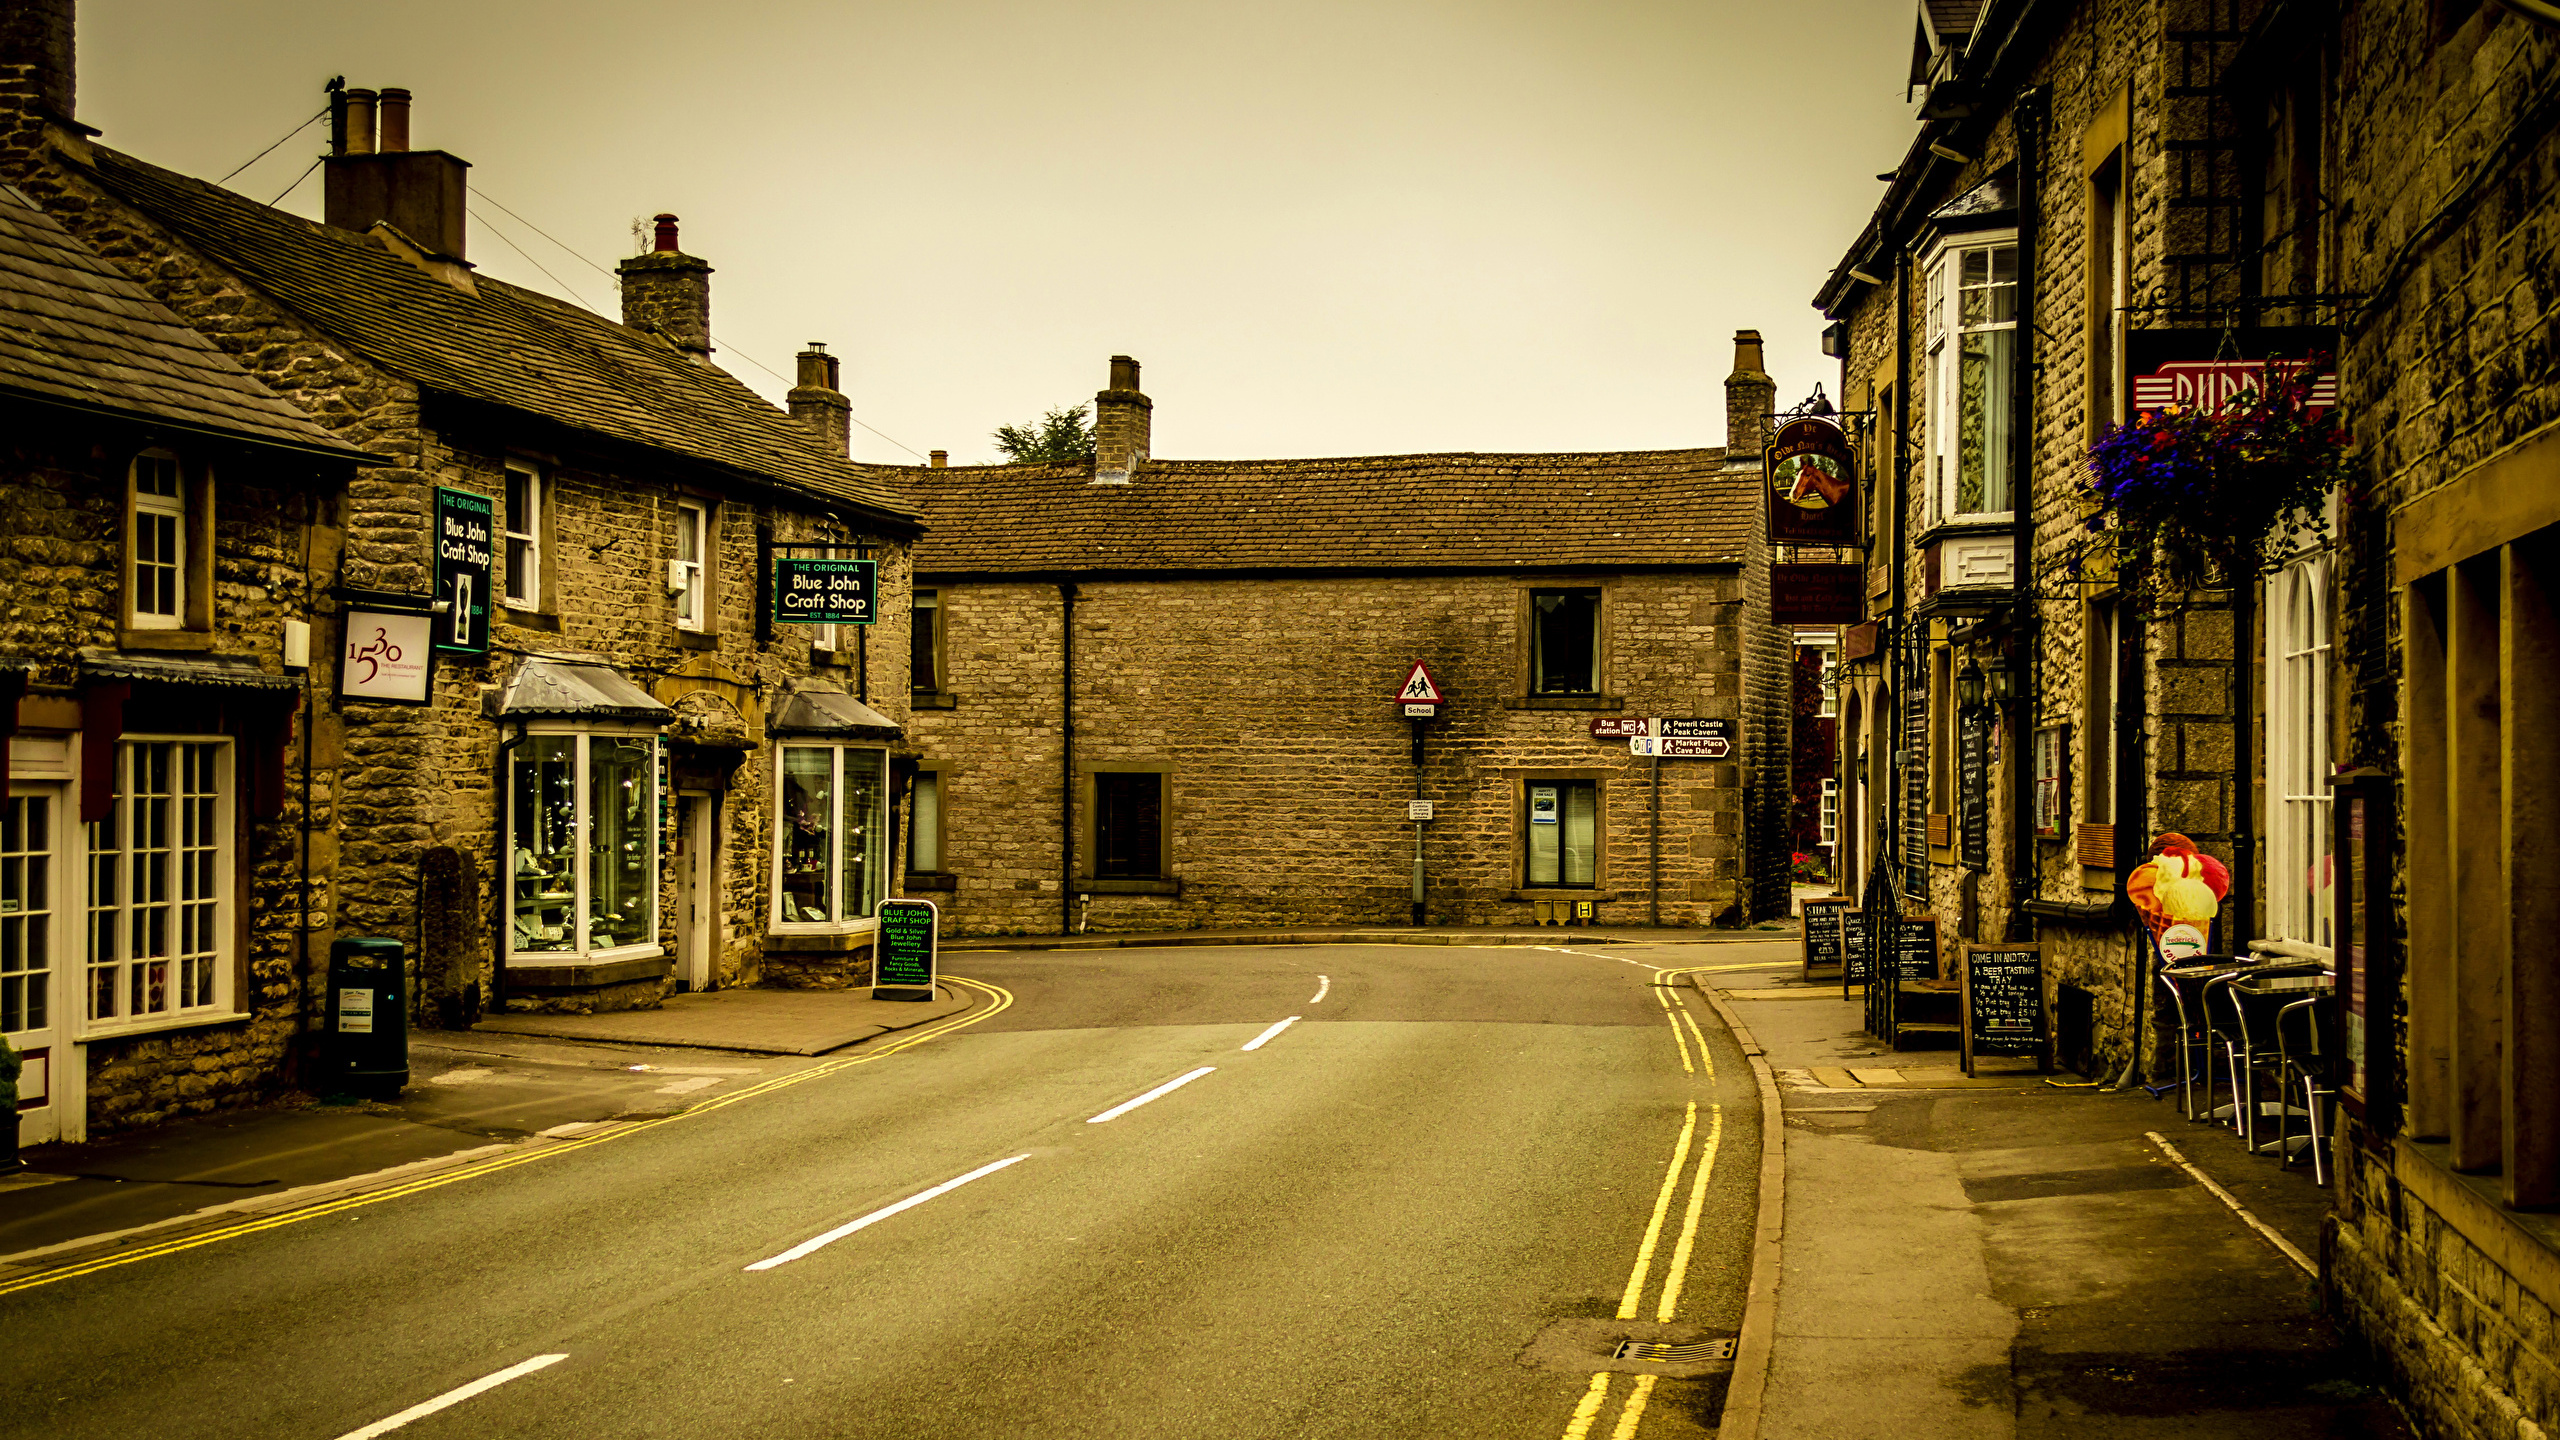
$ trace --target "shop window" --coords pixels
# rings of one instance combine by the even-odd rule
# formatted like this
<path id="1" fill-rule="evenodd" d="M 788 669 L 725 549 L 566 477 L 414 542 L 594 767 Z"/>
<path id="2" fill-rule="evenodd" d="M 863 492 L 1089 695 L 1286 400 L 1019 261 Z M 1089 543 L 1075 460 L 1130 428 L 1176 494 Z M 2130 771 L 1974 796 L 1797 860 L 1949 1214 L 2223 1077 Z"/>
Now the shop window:
<path id="1" fill-rule="evenodd" d="M 0 801 L 0 1034 L 45 1030 L 51 1027 L 53 926 L 56 922 L 53 798 L 50 794 L 17 794 Z"/>
<path id="2" fill-rule="evenodd" d="M 130 740 L 116 746 L 110 813 L 86 825 L 86 922 L 87 1016 L 91 1032 L 231 1012 L 232 753 L 227 741 Z"/>
<path id="3" fill-rule="evenodd" d="M 1525 885 L 1533 887 L 1591 887 L 1596 885 L 1597 843 L 1597 782 L 1592 780 L 1530 780 L 1525 787 Z"/>
<path id="4" fill-rule="evenodd" d="M 912 593 L 911 624 L 911 657 L 912 689 L 919 693 L 939 693 L 944 687 L 944 652 L 939 591 L 919 589 Z"/>
<path id="5" fill-rule="evenodd" d="M 829 745 L 785 745 L 778 748 L 778 768 L 773 923 L 777 929 L 846 925 L 869 918 L 886 891 L 886 749 Z"/>
<path id="6" fill-rule="evenodd" d="M 1164 874 L 1163 837 L 1164 775 L 1151 772 L 1093 774 L 1094 832 L 1093 873 L 1096 878 L 1158 878 Z"/>
<path id="7" fill-rule="evenodd" d="M 1934 520 L 2007 520 L 2012 507 L 2013 362 L 2018 306 L 2017 247 L 2013 239 L 1968 240 L 1943 246 L 1932 258 L 1926 280 L 1926 366 L 1931 377 L 1925 460 Z"/>
<path id="8" fill-rule="evenodd" d="M 1530 591 L 1530 693 L 1537 695 L 1587 695 L 1599 692 L 1601 590 L 1595 588 L 1579 589 L 1535 589 Z"/>
<path id="9" fill-rule="evenodd" d="M 2268 827 L 2266 920 L 2269 936 L 2326 948 L 2332 945 L 2333 891 L 2328 683 L 2331 640 L 2329 616 L 2330 557 L 2318 554 L 2299 559 L 2269 579 L 2266 586 L 2265 722 L 2267 787 L 2271 802 Z"/>
<path id="10" fill-rule="evenodd" d="M 659 741 L 654 735 L 600 734 L 534 734 L 518 742 L 509 753 L 508 817 L 512 883 L 511 952 L 527 956 L 579 956 L 656 944 L 661 832 L 657 801 Z"/>
<path id="11" fill-rule="evenodd" d="M 679 501 L 675 509 L 674 555 L 669 566 L 668 586 L 673 603 L 677 627 L 698 632 L 710 628 L 711 606 L 708 575 L 708 559 L 711 549 L 709 510 L 705 504 Z"/>
<path id="12" fill-rule="evenodd" d="M 540 474 L 532 469 L 510 465 L 506 470 L 502 522 L 504 547 L 502 584 L 504 604 L 516 609 L 535 610 L 542 606 L 542 532 L 545 485 Z"/>
<path id="13" fill-rule="evenodd" d="M 914 777 L 910 790 L 906 868 L 909 873 L 928 874 L 942 870 L 942 787 L 940 773 L 920 770 Z"/>

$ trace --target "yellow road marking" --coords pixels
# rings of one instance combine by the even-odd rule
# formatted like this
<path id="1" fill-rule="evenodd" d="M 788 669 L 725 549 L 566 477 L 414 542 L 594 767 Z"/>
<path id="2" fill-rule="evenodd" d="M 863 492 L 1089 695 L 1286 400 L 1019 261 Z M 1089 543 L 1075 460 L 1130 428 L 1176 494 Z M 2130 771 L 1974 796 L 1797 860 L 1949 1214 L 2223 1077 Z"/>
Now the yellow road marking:
<path id="1" fill-rule="evenodd" d="M 876 1052 L 821 1064 L 695 1104 L 675 1113 L 551 1146 L 473 1164 L 365 1194 L 346 1197 L 36 1274 L 0 1285 L 1 1296 L 409 1195 L 597 1146 L 668 1124 L 694 1118 L 735 1103 L 890 1056 L 1001 1013 L 1014 1002 L 1009 991 L 988 982 L 946 975 L 945 979 L 979 990 L 995 1002 L 987 1007 L 931 1023 Z"/>
<path id="2" fill-rule="evenodd" d="M 1680 1019 L 1686 1022 L 1692 1035 L 1695 1039 L 1700 1061 L 1709 1080 L 1714 1081 L 1716 1074 L 1712 1057 L 1694 1015 L 1686 1005 L 1684 997 L 1678 997 L 1678 1014 Z"/>
<path id="3" fill-rule="evenodd" d="M 1672 1012 L 1672 1004 L 1666 993 L 1658 992 L 1657 999 L 1661 1002 L 1674 1037 L 1684 1073 L 1695 1074 L 1695 1068 L 1690 1059 L 1686 1041 L 1682 1034 L 1678 1020 Z"/>
<path id="4" fill-rule="evenodd" d="M 1788 968 L 1798 967 L 1802 962 L 1799 958 L 1779 961 L 1709 966 L 1698 966 L 1667 968 L 1659 971 L 1656 977 L 1656 984 L 1678 975 L 1701 973 L 1722 973 L 1742 971 Z"/>
<path id="5" fill-rule="evenodd" d="M 1623 1320 L 1636 1318 L 1642 1293 L 1672 1197 L 1677 1193 L 1678 1183 L 1688 1155 L 1695 1128 L 1697 1104 L 1690 1102 L 1664 1181 L 1642 1241 L 1616 1317 Z"/>
<path id="6" fill-rule="evenodd" d="M 1711 1105 L 1709 1134 L 1696 1169 L 1682 1228 L 1665 1279 L 1657 1310 L 1656 1321 L 1667 1322 L 1675 1317 L 1690 1261 L 1706 1195 L 1720 1145 L 1721 1129 L 1721 1107 Z"/>
<path id="7" fill-rule="evenodd" d="M 1563 1434 L 1562 1440 L 1585 1440 L 1605 1402 L 1610 1383 L 1610 1372 L 1599 1372 L 1594 1374 L 1584 1395 L 1578 1404 Z"/>
<path id="8" fill-rule="evenodd" d="M 1649 1396 L 1657 1377 L 1650 1374 L 1639 1374 L 1634 1377 L 1634 1385 L 1610 1440 L 1632 1440 L 1643 1416 Z"/>

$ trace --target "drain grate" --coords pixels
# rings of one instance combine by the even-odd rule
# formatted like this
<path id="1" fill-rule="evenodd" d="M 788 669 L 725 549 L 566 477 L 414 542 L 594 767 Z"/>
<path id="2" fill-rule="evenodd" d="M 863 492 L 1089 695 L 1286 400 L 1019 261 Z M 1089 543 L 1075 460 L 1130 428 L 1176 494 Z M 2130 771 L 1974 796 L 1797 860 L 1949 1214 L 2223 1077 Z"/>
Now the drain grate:
<path id="1" fill-rule="evenodd" d="M 1732 1337 L 1696 1343 L 1668 1344 L 1630 1340 L 1621 1341 L 1611 1355 L 1614 1359 L 1676 1364 L 1733 1359 L 1736 1343 Z"/>

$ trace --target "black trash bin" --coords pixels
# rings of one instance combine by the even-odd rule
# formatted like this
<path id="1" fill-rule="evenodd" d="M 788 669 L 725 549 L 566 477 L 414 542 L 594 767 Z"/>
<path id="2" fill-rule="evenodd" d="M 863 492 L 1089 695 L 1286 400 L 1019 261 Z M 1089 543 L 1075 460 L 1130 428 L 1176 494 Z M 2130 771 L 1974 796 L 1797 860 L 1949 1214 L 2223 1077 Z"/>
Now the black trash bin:
<path id="1" fill-rule="evenodd" d="M 324 1087 L 386 1099 L 397 1095 L 408 1081 L 404 946 L 397 940 L 378 937 L 347 937 L 332 943 L 322 1035 L 321 1072 Z"/>

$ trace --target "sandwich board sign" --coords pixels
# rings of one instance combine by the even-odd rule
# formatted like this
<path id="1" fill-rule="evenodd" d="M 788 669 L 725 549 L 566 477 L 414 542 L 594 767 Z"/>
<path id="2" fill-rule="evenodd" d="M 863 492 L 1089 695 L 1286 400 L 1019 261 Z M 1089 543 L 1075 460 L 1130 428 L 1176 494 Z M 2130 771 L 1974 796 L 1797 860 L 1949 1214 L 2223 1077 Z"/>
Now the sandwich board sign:
<path id="1" fill-rule="evenodd" d="M 1417 659 L 1412 664 L 1396 697 L 1406 717 L 1427 719 L 1436 717 L 1445 698 L 1425 662 Z"/>
<path id="2" fill-rule="evenodd" d="M 880 1000 L 931 1000 L 935 981 L 938 944 L 938 907 L 931 901 L 916 899 L 884 899 L 878 904 L 873 998 Z"/>

